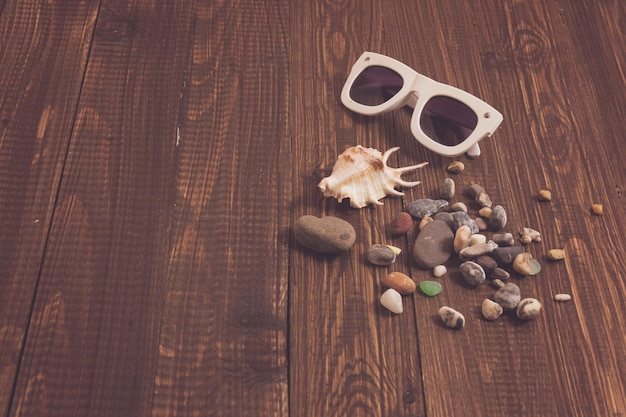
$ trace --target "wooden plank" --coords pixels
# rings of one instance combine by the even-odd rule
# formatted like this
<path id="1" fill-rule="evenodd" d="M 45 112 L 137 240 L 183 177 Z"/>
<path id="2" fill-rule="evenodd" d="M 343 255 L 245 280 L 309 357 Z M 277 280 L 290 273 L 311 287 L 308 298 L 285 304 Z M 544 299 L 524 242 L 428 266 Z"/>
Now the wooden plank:
<path id="1" fill-rule="evenodd" d="M 526 226 L 542 230 L 543 242 L 526 249 L 545 264 L 539 277 L 515 280 L 525 296 L 538 297 L 544 304 L 544 314 L 538 322 L 522 323 L 508 316 L 493 324 L 483 320 L 478 310 L 482 299 L 494 293 L 490 288 L 469 289 L 454 268 L 448 275 L 443 296 L 417 305 L 418 333 L 431 336 L 419 338 L 428 416 L 471 415 L 618 415 L 624 412 L 624 338 L 615 329 L 625 328 L 621 317 L 608 317 L 609 311 L 624 303 L 624 286 L 614 274 L 624 266 L 623 260 L 617 260 L 609 253 L 623 250 L 623 239 L 618 238 L 621 218 L 594 218 L 588 210 L 593 201 L 603 201 L 619 212 L 621 203 L 615 191 L 615 169 L 623 158 L 623 148 L 613 145 L 615 128 L 622 125 L 606 103 L 618 103 L 617 109 L 624 108 L 624 89 L 611 92 L 600 86 L 604 83 L 623 86 L 623 79 L 610 74 L 614 48 L 605 51 L 591 38 L 583 41 L 581 26 L 603 38 L 598 10 L 579 11 L 581 17 L 574 19 L 553 4 L 539 3 L 532 4 L 512 3 L 492 8 L 462 7 L 456 4 L 442 2 L 419 11 L 436 17 L 417 24 L 417 39 L 436 33 L 437 47 L 420 51 L 430 57 L 451 51 L 440 59 L 419 59 L 431 63 L 433 72 L 443 75 L 443 80 L 480 93 L 506 115 L 504 126 L 483 148 L 481 160 L 466 161 L 467 169 L 456 181 L 461 189 L 474 181 L 483 185 L 494 200 L 507 208 L 509 215 L 507 230 L 515 233 Z M 434 316 L 439 305 L 448 304 L 465 313 L 468 323 L 462 332 L 445 331 Z M 566 262 L 552 264 L 545 262 L 545 252 L 552 247 L 564 247 L 568 255 Z M 538 204 L 534 193 L 541 188 L 551 188 L 556 198 L 551 204 Z M 432 197 L 445 174 L 445 163 L 438 163 L 437 175 L 426 186 Z M 560 291 L 574 294 L 574 303 L 556 304 L 551 297 Z M 438 22 L 447 20 L 466 24 L 442 27 Z M 451 63 L 456 61 L 464 74 L 461 79 Z M 594 81 L 598 72 L 606 76 L 597 87 Z M 606 232 L 602 236 L 590 231 L 599 227 Z M 602 107 L 612 115 L 601 119 Z M 607 95 L 599 95 L 595 88 L 601 87 Z M 563 10 L 576 10 L 573 4 Z M 416 270 L 416 277 L 427 274 Z M 581 43 L 574 42 L 576 32 Z M 599 68 L 608 63 L 608 71 Z"/>
<path id="2" fill-rule="evenodd" d="M 0 294 L 0 415 L 7 415 L 26 334 L 57 193 L 89 50 L 98 3 L 90 0 L 70 8 L 56 2 L 41 3 L 12 1 L 6 3 L 2 1 L 0 5 L 0 107 Z"/>
<path id="3" fill-rule="evenodd" d="M 358 210 L 349 207 L 348 201 L 338 205 L 336 200 L 324 199 L 316 185 L 323 177 L 329 175 L 337 156 L 350 146 L 358 144 L 384 150 L 398 144 L 380 137 L 382 129 L 356 122 L 356 118 L 343 108 L 339 99 L 341 89 L 349 68 L 365 47 L 378 51 L 385 29 L 382 10 L 388 3 L 364 2 L 338 5 L 317 2 L 292 8 L 292 51 L 291 112 L 294 160 L 303 161 L 295 165 L 293 221 L 305 214 L 320 216 L 334 215 L 350 222 L 357 231 L 357 242 L 350 252 L 333 257 L 318 255 L 293 243 L 290 268 L 290 402 L 293 416 L 315 416 L 424 415 L 424 406 L 415 319 L 411 302 L 405 299 L 407 313 L 397 317 L 380 307 L 378 299 L 383 289 L 380 281 L 389 272 L 387 268 L 372 268 L 364 259 L 364 253 L 372 243 L 403 244 L 390 239 L 384 226 L 401 207 L 401 199 L 386 200 L 384 207 Z M 409 272 L 406 251 L 394 267 L 398 271 Z"/>
<path id="4" fill-rule="evenodd" d="M 374 392 L 381 379 L 374 353 L 380 345 L 363 342 L 375 339 L 385 318 L 375 306 L 380 288 L 369 281 L 371 274 L 362 257 L 367 245 L 385 237 L 385 225 L 399 208 L 394 200 L 386 200 L 383 208 L 356 211 L 321 200 L 314 187 L 343 145 L 355 143 L 345 137 L 385 147 L 391 141 L 405 150 L 397 156 L 401 166 L 427 159 L 432 164 L 419 173 L 424 185 L 408 191 L 406 201 L 424 196 L 435 197 L 449 160 L 415 146 L 410 136 L 409 117 L 401 112 L 370 118 L 344 115 L 337 97 L 350 65 L 363 49 L 378 50 L 401 59 L 427 75 L 465 89 L 484 98 L 505 113 L 506 121 L 493 139 L 486 141 L 480 160 L 464 159 L 468 169 L 455 179 L 460 190 L 474 182 L 484 184 L 494 200 L 509 209 L 509 231 L 516 232 L 526 225 L 541 229 L 545 240 L 526 249 L 545 264 L 541 277 L 515 280 L 525 294 L 543 300 L 544 314 L 537 322 L 522 323 L 509 315 L 492 324 L 481 319 L 479 304 L 494 291 L 486 286 L 473 290 L 466 286 L 458 272 L 458 262 L 451 262 L 442 296 L 430 299 L 415 295 L 413 304 L 420 349 L 402 349 L 398 362 L 420 354 L 426 416 L 473 415 L 615 415 L 624 414 L 624 359 L 623 318 L 610 316 L 624 304 L 624 286 L 618 277 L 625 263 L 614 255 L 623 251 L 622 216 L 593 217 L 588 210 L 592 201 L 602 201 L 612 214 L 622 212 L 623 147 L 617 142 L 623 129 L 624 89 L 622 41 L 616 16 L 623 16 L 623 5 L 615 1 L 583 8 L 573 2 L 562 9 L 552 3 L 469 4 L 447 1 L 427 3 L 387 2 L 380 14 L 363 5 L 349 18 L 369 24 L 376 36 L 357 25 L 350 25 L 350 41 L 343 42 L 341 23 L 347 20 L 348 10 L 300 10 L 295 18 L 306 35 L 294 36 L 294 44 L 307 45 L 297 49 L 317 51 L 320 56 L 302 64 L 308 81 L 297 84 L 300 90 L 310 89 L 306 106 L 296 97 L 292 107 L 299 110 L 295 130 L 311 137 L 294 148 L 297 154 L 308 155 L 307 166 L 299 167 L 302 184 L 295 185 L 294 197 L 302 199 L 301 207 L 293 214 L 336 214 L 355 224 L 360 240 L 350 254 L 328 259 L 295 247 L 291 267 L 291 304 L 306 311 L 292 310 L 292 362 L 300 365 L 292 370 L 292 409 L 298 414 L 376 415 L 397 402 L 381 400 Z M 443 328 L 435 312 L 446 303 L 464 312 L 469 322 L 461 333 Z M 565 247 L 568 261 L 551 264 L 545 262 L 545 252 L 551 247 Z M 534 195 L 539 188 L 551 188 L 557 197 L 551 204 L 539 204 Z M 573 293 L 573 303 L 557 304 L 551 300 L 556 291 Z M 412 269 L 415 280 L 431 278 L 429 272 Z M 403 247 L 405 253 L 410 253 L 413 234 Z M 398 336 L 393 331 L 385 333 L 390 339 Z M 314 80 L 322 85 L 311 89 Z"/>
<path id="5" fill-rule="evenodd" d="M 174 182 L 176 171 L 176 129 L 192 25 L 191 3 L 187 2 L 105 1 L 101 6 L 59 195 L 15 392 L 10 416 L 45 415 L 85 416 L 94 415 L 149 415 L 158 353 L 157 345 L 167 274 L 171 217 L 174 206 Z"/>
<path id="6" fill-rule="evenodd" d="M 180 122 L 179 166 L 168 285 L 166 291 L 152 414 L 158 416 L 197 415 L 228 416 L 287 416 L 289 411 L 287 368 L 287 304 L 289 229 L 293 159 L 287 130 L 288 114 L 287 102 L 289 70 L 288 66 L 287 13 L 281 2 L 236 1 L 197 3 L 194 12 L 194 34 L 185 92 L 185 103 Z"/>

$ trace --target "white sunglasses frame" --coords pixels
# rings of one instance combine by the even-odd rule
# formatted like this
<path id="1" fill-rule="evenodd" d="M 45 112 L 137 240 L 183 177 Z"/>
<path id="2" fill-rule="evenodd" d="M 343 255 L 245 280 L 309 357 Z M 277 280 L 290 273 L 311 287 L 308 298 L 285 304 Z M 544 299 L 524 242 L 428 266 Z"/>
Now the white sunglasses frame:
<path id="1" fill-rule="evenodd" d="M 499 126 L 503 120 L 503 115 L 490 105 L 471 94 L 452 86 L 438 82 L 421 74 L 399 61 L 381 54 L 370 52 L 364 52 L 354 64 L 341 92 L 341 101 L 349 109 L 354 112 L 365 115 L 372 116 L 398 109 L 407 105 L 414 109 L 411 121 L 411 130 L 417 141 L 430 150 L 444 156 L 455 157 L 467 152 L 471 157 L 480 155 L 479 141 L 492 135 Z M 452 98 L 468 106 L 478 117 L 477 125 L 471 134 L 462 142 L 454 146 L 443 145 L 432 139 L 424 133 L 420 125 L 420 116 L 427 102 L 434 96 L 444 96 Z M 373 66 L 379 66 L 387 68 L 396 72 L 403 78 L 403 86 L 394 96 L 382 104 L 371 106 L 358 103 L 350 97 L 350 91 L 357 77 L 367 68 Z"/>

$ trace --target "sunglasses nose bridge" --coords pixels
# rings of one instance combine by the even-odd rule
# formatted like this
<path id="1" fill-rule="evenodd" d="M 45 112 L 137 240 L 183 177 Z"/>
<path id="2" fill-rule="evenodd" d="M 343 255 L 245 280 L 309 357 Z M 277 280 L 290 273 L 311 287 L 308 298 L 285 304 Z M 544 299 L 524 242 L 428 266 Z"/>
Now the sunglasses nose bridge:
<path id="1" fill-rule="evenodd" d="M 413 91 L 413 92 L 410 93 L 408 100 L 406 104 L 407 105 L 412 108 L 414 109 L 417 104 L 418 98 L 419 97 L 417 93 Z"/>

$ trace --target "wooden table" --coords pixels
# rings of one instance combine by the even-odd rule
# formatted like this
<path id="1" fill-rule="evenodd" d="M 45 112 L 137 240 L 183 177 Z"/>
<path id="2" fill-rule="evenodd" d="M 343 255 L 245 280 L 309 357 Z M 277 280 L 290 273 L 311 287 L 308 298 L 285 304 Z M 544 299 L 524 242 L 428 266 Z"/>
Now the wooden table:
<path id="1" fill-rule="evenodd" d="M 231 1 L 131 0 L 40 1 L 0 0 L 0 416 L 443 416 L 626 416 L 626 210 L 626 147 L 626 4 L 623 0 L 502 1 L 402 0 L 345 2 L 242 0 Z M 403 299 L 405 313 L 395 316 L 379 305 L 383 277 L 390 271 L 404 272 L 417 281 L 434 278 L 416 266 L 410 254 L 417 231 L 399 238 L 389 236 L 389 222 L 414 199 L 436 197 L 440 181 L 451 175 L 459 190 L 453 201 L 467 201 L 461 190 L 475 182 L 509 213 L 506 230 L 515 234 L 526 226 L 541 231 L 542 241 L 524 247 L 544 268 L 537 277 L 511 277 L 525 295 L 543 301 L 540 318 L 525 323 L 509 313 L 492 323 L 481 318 L 480 303 L 495 291 L 487 284 L 474 289 L 465 286 L 454 262 L 442 279 L 443 293 L 431 299 L 418 292 Z M 351 65 L 365 49 L 397 58 L 423 74 L 477 95 L 504 113 L 505 120 L 494 136 L 483 142 L 481 158 L 459 157 L 466 170 L 454 176 L 445 169 L 453 161 L 420 147 L 409 132 L 410 110 L 371 117 L 355 115 L 343 107 L 338 97 Z M 384 198 L 384 205 L 356 209 L 323 196 L 316 186 L 345 148 L 358 144 L 382 150 L 400 146 L 389 165 L 404 166 L 428 160 L 430 165 L 404 178 L 423 181 L 400 198 Z M 303 214 L 338 216 L 355 226 L 358 241 L 348 253 L 323 257 L 300 246 L 293 240 L 292 225 Z M 364 253 L 374 243 L 392 244 L 404 250 L 391 267 L 369 266 Z M 445 304 L 465 313 L 466 325 L 460 332 L 444 328 L 436 313 Z M 564 248 L 566 259 L 550 263 L 545 258 L 551 248 Z M 552 202 L 538 202 L 539 189 L 552 190 Z M 557 303 L 551 298 L 558 293 L 572 294 L 571 302 Z M 603 204 L 602 216 L 590 212 L 593 203 Z"/>

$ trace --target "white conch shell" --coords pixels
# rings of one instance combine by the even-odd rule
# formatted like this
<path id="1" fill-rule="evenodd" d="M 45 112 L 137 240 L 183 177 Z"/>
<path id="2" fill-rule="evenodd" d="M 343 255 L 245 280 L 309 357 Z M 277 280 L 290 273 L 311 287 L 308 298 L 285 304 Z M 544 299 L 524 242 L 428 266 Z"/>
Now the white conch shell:
<path id="1" fill-rule="evenodd" d="M 420 181 L 412 182 L 405 181 L 400 178 L 402 174 L 426 166 L 428 162 L 401 168 L 391 168 L 385 164 L 391 154 L 399 149 L 399 147 L 390 148 L 383 154 L 378 150 L 357 145 L 348 149 L 338 157 L 330 176 L 322 179 L 318 186 L 323 193 L 325 197 L 334 197 L 340 202 L 345 198 L 349 198 L 351 207 L 361 208 L 370 204 L 383 205 L 379 200 L 388 195 L 401 196 L 405 194 L 393 188 L 397 186 L 410 187 L 418 185 Z"/>

